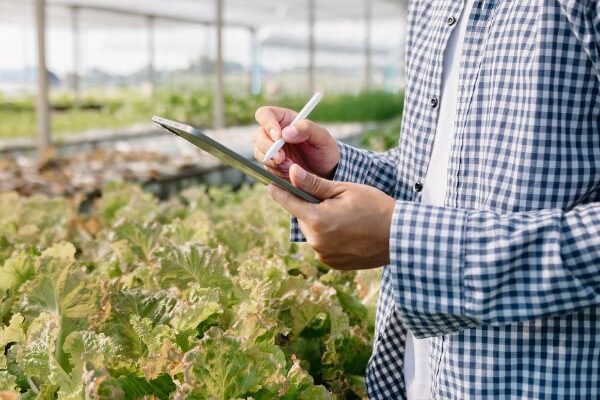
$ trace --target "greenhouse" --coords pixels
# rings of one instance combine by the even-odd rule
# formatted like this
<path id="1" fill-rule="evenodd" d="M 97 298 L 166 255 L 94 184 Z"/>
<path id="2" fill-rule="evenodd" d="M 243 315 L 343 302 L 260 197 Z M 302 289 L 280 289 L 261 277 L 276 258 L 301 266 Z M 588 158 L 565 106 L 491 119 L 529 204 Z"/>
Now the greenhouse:
<path id="1" fill-rule="evenodd" d="M 381 271 L 342 272 L 331 269 L 307 246 L 289 242 L 289 215 L 275 204 L 257 181 L 151 123 L 154 114 L 191 124 L 245 159 L 252 159 L 256 109 L 268 104 L 299 111 L 315 91 L 325 96 L 309 118 L 325 126 L 338 141 L 381 150 L 394 146 L 399 134 L 403 105 L 405 5 L 402 1 L 360 0 L 341 2 L 326 0 L 219 0 L 133 1 L 99 0 L 0 0 L 0 52 L 11 55 L 0 61 L 0 345 L 0 399 L 358 399 L 367 397 L 364 375 L 373 340 Z"/>
<path id="2" fill-rule="evenodd" d="M 600 0 L 0 0 L 0 351 L 0 400 L 430 400 L 597 399 L 600 392 L 600 99 Z"/>

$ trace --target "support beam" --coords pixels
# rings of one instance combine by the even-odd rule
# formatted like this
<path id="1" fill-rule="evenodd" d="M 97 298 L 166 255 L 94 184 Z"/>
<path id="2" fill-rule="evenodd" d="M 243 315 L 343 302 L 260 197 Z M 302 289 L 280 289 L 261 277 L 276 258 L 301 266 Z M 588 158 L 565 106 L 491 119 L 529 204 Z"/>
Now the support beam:
<path id="1" fill-rule="evenodd" d="M 38 160 L 42 161 L 45 156 L 47 150 L 51 144 L 50 117 L 49 90 L 49 86 L 48 73 L 46 59 L 46 0 L 36 0 L 35 7 L 36 28 L 37 38 L 37 77 L 38 81 L 37 98 L 37 118 L 38 140 Z"/>
<path id="2" fill-rule="evenodd" d="M 156 76 L 155 61 L 156 57 L 155 34 L 155 17 L 153 16 L 146 17 L 147 21 L 147 33 L 148 69 L 148 83 L 150 91 L 150 94 L 153 98 L 155 93 L 156 87 Z"/>
<path id="3" fill-rule="evenodd" d="M 73 69 L 72 74 L 72 89 L 76 107 L 80 107 L 81 99 L 80 91 L 81 92 L 80 82 L 81 72 L 81 52 L 80 29 L 80 9 L 77 5 L 70 8 L 71 12 L 72 44 Z"/>
<path id="4" fill-rule="evenodd" d="M 261 53 L 261 49 L 256 29 L 249 30 L 251 37 L 251 67 L 250 65 L 251 73 L 251 95 L 258 95 L 262 93 L 262 72 Z"/>
<path id="5" fill-rule="evenodd" d="M 215 71 L 214 98 L 213 97 L 214 107 L 214 130 L 222 130 L 225 126 L 224 82 L 223 75 L 223 36 L 224 4 L 225 0 L 215 0 L 216 14 L 216 50 Z"/>
<path id="6" fill-rule="evenodd" d="M 195 25 L 201 25 L 209 27 L 215 26 L 216 22 L 212 20 L 179 16 L 175 15 L 151 13 L 138 11 L 122 7 L 115 7 L 95 5 L 86 3 L 82 5 L 80 2 L 68 1 L 70 2 L 60 1 L 62 6 L 70 6 L 75 5 L 79 6 L 82 10 L 114 14 L 122 16 L 141 17 L 153 17 L 160 20 Z M 249 29 L 253 27 L 252 25 L 243 23 L 229 22 L 226 26 L 234 28 Z M 59 7 L 60 5 L 54 4 L 51 6 Z M 19 2 L 23 0 L 15 0 Z"/>
<path id="7" fill-rule="evenodd" d="M 364 0 L 365 4 L 365 41 L 364 45 L 365 53 L 364 86 L 364 90 L 371 90 L 373 81 L 373 66 L 372 58 L 373 54 L 372 49 L 372 35 L 373 13 L 373 0 Z"/>
<path id="8" fill-rule="evenodd" d="M 309 88 L 312 93 L 316 92 L 316 38 L 315 34 L 316 16 L 316 0 L 308 0 L 308 28 L 309 32 L 308 37 L 308 49 L 309 53 L 308 74 L 308 80 Z"/>

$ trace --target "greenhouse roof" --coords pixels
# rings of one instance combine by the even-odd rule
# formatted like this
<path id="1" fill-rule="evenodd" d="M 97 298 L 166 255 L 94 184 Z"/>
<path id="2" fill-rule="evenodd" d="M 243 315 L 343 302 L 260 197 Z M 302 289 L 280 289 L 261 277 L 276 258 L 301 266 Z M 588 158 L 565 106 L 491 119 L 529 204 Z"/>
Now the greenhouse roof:
<path id="1" fill-rule="evenodd" d="M 117 16 L 153 16 L 164 19 L 184 22 L 213 24 L 216 13 L 216 2 L 211 0 L 52 0 L 47 0 L 51 12 L 58 9 L 57 16 L 60 17 L 60 9 L 76 7 L 105 14 L 99 22 L 105 27 L 111 16 L 115 18 L 115 23 L 121 23 Z M 266 25 L 297 23 L 308 19 L 309 11 L 309 0 L 226 0 L 224 17 L 226 25 L 253 28 L 259 28 Z M 315 0 L 317 19 L 321 21 L 364 19 L 367 1 L 372 1 L 372 17 L 377 20 L 390 20 L 403 14 L 402 7 L 407 0 Z M 0 0 L 0 4 L 7 8 L 6 15 L 2 18 L 3 22 L 18 22 L 19 14 L 10 12 L 10 7 L 21 7 L 34 4 L 34 0 Z M 65 24 L 69 21 L 69 15 L 65 13 Z M 23 15 L 25 19 L 30 15 Z"/>

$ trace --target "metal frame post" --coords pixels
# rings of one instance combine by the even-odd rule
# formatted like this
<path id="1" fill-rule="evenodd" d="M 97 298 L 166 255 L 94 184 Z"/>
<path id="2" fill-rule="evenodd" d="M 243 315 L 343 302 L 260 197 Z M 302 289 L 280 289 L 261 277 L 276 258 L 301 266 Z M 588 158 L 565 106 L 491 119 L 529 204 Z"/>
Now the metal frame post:
<path id="1" fill-rule="evenodd" d="M 316 17 L 316 0 L 308 0 L 308 30 L 309 28 L 308 37 L 308 44 L 309 58 L 308 69 L 308 80 L 310 90 L 313 94 L 316 90 L 316 37 L 315 33 Z"/>
<path id="2" fill-rule="evenodd" d="M 154 96 L 156 88 L 156 80 L 155 57 L 156 52 L 155 33 L 155 22 L 156 20 L 154 16 L 147 16 L 147 41 L 148 49 L 147 47 L 148 55 L 148 82 L 151 96 Z"/>
<path id="3" fill-rule="evenodd" d="M 258 36 L 256 29 L 251 29 L 249 30 L 251 37 L 251 72 L 251 95 L 260 95 L 262 92 L 262 74 L 261 51 Z"/>
<path id="4" fill-rule="evenodd" d="M 214 126 L 215 130 L 222 130 L 225 126 L 225 115 L 224 92 L 223 69 L 223 38 L 224 0 L 215 0 L 216 12 L 216 49 L 215 72 L 214 97 Z"/>
<path id="5" fill-rule="evenodd" d="M 35 7 L 36 28 L 37 38 L 37 64 L 38 68 L 37 111 L 38 145 L 38 160 L 42 161 L 48 148 L 51 144 L 50 110 L 49 97 L 49 84 L 46 54 L 46 0 L 36 0 Z"/>
<path id="6" fill-rule="evenodd" d="M 373 0 L 365 0 L 365 41 L 364 45 L 365 49 L 365 59 L 364 82 L 364 89 L 368 91 L 372 89 L 373 78 L 372 47 L 372 34 L 373 12 Z"/>
<path id="7" fill-rule="evenodd" d="M 80 82 L 81 74 L 81 53 L 80 30 L 80 6 L 71 6 L 71 17 L 72 39 L 73 68 L 72 75 L 72 89 L 74 97 L 75 106 L 79 107 L 81 100 L 81 92 Z"/>

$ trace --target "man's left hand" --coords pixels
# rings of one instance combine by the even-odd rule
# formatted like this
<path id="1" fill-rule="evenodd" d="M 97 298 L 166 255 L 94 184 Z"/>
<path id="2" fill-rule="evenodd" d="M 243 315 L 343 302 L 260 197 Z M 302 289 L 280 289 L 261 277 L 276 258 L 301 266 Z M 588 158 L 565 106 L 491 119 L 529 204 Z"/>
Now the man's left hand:
<path id="1" fill-rule="evenodd" d="M 326 264 L 336 269 L 345 270 L 370 269 L 389 264 L 389 239 L 392 216 L 396 201 L 384 193 L 370 186 L 329 181 L 309 173 L 296 164 L 290 168 L 290 179 L 295 186 L 323 200 L 320 204 L 309 203 L 273 185 L 268 187 L 272 198 L 299 220 L 300 227 L 306 238 L 308 243 L 316 252 L 319 259 Z"/>

